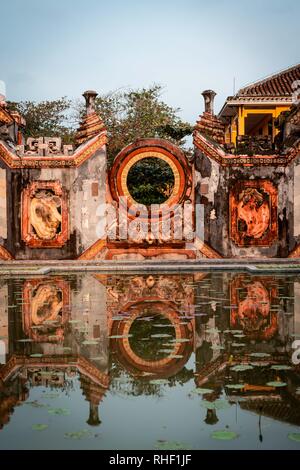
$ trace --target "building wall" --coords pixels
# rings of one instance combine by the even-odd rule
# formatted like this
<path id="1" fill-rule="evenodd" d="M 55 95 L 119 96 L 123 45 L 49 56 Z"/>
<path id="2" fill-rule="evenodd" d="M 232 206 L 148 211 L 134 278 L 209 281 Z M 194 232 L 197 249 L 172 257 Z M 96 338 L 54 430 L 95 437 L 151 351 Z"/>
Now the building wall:
<path id="1" fill-rule="evenodd" d="M 2 245 L 17 259 L 76 259 L 80 254 L 97 241 L 96 225 L 98 221 L 97 216 L 97 207 L 106 201 L 106 151 L 104 147 L 95 153 L 92 157 L 77 168 L 61 168 L 9 170 L 0 169 L 0 222 L 3 218 L 0 229 L 0 236 L 2 240 Z M 66 200 L 69 223 L 68 239 L 63 247 L 36 248 L 28 246 L 22 239 L 22 206 L 21 199 L 22 191 L 33 182 L 59 181 L 66 194 Z M 6 201 L 5 199 L 5 187 L 4 170 L 7 174 L 6 187 Z M 5 225 L 5 214 L 7 223 Z"/>
<path id="2" fill-rule="evenodd" d="M 291 249 L 295 245 L 294 226 L 296 235 L 300 228 L 297 215 L 294 223 L 294 169 L 293 164 L 288 167 L 223 167 L 196 149 L 195 163 L 196 167 L 196 201 L 204 204 L 204 241 L 224 257 L 287 257 Z M 274 207 L 276 214 L 276 230 L 274 227 L 274 234 L 269 236 L 269 240 L 265 242 L 266 247 L 257 240 L 253 239 L 250 245 L 241 246 L 231 237 L 231 228 L 232 218 L 230 208 L 230 192 L 239 184 L 245 181 L 256 181 L 260 182 L 269 181 L 278 193 Z M 296 170 L 295 177 L 300 180 L 300 170 Z M 299 194 L 298 199 L 300 203 L 300 183 L 297 190 Z M 297 182 L 295 179 L 295 187 Z"/>

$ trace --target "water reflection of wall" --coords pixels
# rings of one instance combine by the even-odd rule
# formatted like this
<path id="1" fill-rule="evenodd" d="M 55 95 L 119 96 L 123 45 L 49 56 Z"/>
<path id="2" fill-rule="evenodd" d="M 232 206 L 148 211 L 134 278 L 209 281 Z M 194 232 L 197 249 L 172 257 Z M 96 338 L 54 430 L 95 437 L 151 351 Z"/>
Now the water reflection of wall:
<path id="1" fill-rule="evenodd" d="M 187 381 L 194 377 L 196 387 L 210 388 L 212 393 L 202 396 L 207 401 L 213 401 L 220 397 L 224 389 L 230 399 L 242 397 L 258 401 L 258 395 L 269 403 L 271 399 L 283 402 L 286 407 L 291 400 L 298 404 L 299 371 L 291 363 L 292 343 L 299 329 L 299 285 L 297 279 L 268 276 L 255 276 L 226 274 L 138 275 L 90 275 L 45 277 L 3 282 L 0 288 L 0 333 L 6 341 L 6 364 L 0 365 L 0 422 L 5 425 L 15 405 L 27 399 L 31 387 L 52 386 L 65 390 L 72 378 L 79 376 L 82 393 L 90 404 L 89 424 L 100 424 L 99 405 L 109 387 L 124 374 L 131 377 L 139 393 L 153 393 L 147 385 L 154 379 L 168 379 L 171 383 Z M 281 390 L 266 385 L 267 380 L 273 381 L 286 379 L 287 387 Z M 236 365 L 256 363 L 253 370 L 236 373 L 232 368 Z M 273 371 L 272 364 L 290 365 L 291 369 L 285 371 Z M 217 413 L 209 410 L 205 422 L 216 422 Z M 228 388 L 228 384 L 244 382 L 244 387 L 238 391 Z M 190 360 L 194 351 L 195 355 L 193 366 Z M 285 402 L 282 397 L 284 392 L 288 397 Z"/>
<path id="2" fill-rule="evenodd" d="M 0 364 L 4 364 L 6 361 L 6 354 L 8 347 L 8 289 L 7 284 L 3 283 L 0 286 Z"/>

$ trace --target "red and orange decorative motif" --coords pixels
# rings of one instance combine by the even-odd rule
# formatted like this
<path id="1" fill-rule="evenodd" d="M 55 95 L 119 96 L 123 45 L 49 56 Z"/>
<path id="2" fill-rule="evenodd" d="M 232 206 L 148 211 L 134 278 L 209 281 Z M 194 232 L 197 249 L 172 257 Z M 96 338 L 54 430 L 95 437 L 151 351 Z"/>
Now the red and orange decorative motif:
<path id="1" fill-rule="evenodd" d="M 253 339 L 261 339 L 266 340 L 272 338 L 278 329 L 278 325 L 277 312 L 270 307 L 276 303 L 277 293 L 277 289 L 274 285 L 274 279 L 268 278 L 252 278 L 250 279 L 243 275 L 238 275 L 232 282 L 230 288 L 231 306 L 230 324 L 232 329 L 241 329 L 246 336 Z"/>
<path id="2" fill-rule="evenodd" d="M 229 203 L 230 211 L 230 235 L 232 240 L 239 246 L 269 246 L 278 236 L 277 211 L 277 190 L 271 182 L 267 180 L 248 180 L 237 182 L 231 190 Z"/>
<path id="3" fill-rule="evenodd" d="M 25 334 L 30 338 L 38 342 L 62 341 L 64 337 L 64 325 L 68 322 L 70 314 L 70 290 L 68 282 L 59 278 L 46 278 L 41 281 L 37 279 L 26 281 L 23 287 L 23 325 Z"/>
<path id="4" fill-rule="evenodd" d="M 130 208 L 135 212 L 134 208 L 137 204 L 130 193 L 127 184 L 127 179 L 130 169 L 139 161 L 148 158 L 156 158 L 164 161 L 171 167 L 174 177 L 174 186 L 169 198 L 163 203 L 170 207 L 184 202 L 184 201 L 192 198 L 192 171 L 184 154 L 179 148 L 172 144 L 161 139 L 143 139 L 137 143 L 141 145 L 132 145 L 127 147 L 119 153 L 115 160 L 109 176 L 110 188 L 112 197 L 115 201 L 119 201 L 120 197 L 126 197 L 130 214 Z"/>
<path id="5" fill-rule="evenodd" d="M 68 212 L 66 195 L 59 181 L 41 181 L 32 183 L 22 192 L 22 240 L 29 246 L 33 248 L 56 248 L 61 247 L 65 244 L 69 237 L 68 222 Z"/>

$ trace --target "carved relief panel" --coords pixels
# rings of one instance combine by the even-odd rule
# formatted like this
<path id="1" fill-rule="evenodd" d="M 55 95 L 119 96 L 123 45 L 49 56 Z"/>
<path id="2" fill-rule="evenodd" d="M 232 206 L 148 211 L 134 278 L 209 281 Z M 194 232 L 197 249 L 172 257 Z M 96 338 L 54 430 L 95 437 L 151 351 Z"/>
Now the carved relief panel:
<path id="1" fill-rule="evenodd" d="M 253 245 L 260 246 L 269 246 L 278 238 L 277 215 L 277 190 L 271 182 L 267 180 L 248 180 L 246 181 L 240 181 L 231 189 L 229 201 L 230 215 L 230 235 L 232 240 L 239 246 L 249 246 Z"/>
<path id="2" fill-rule="evenodd" d="M 68 214 L 66 196 L 65 192 L 62 188 L 60 182 L 56 181 L 49 181 L 45 182 L 33 182 L 22 192 L 22 240 L 29 246 L 33 248 L 54 248 L 61 247 L 65 244 L 69 237 L 68 222 Z"/>
<path id="3" fill-rule="evenodd" d="M 238 275 L 232 281 L 230 287 L 231 310 L 230 317 L 230 326 L 234 329 L 238 328 L 242 330 L 245 335 L 249 338 L 256 339 L 269 339 L 275 335 L 278 329 L 278 323 L 276 306 L 278 299 L 278 290 L 273 278 L 269 277 L 254 277 L 250 279 L 246 276 L 242 275 Z"/>
<path id="4" fill-rule="evenodd" d="M 70 316 L 70 288 L 68 282 L 60 278 L 45 278 L 42 280 L 35 279 L 26 281 L 23 287 L 23 324 L 25 334 L 35 341 L 40 342 L 52 342 L 64 340 L 64 330 Z"/>

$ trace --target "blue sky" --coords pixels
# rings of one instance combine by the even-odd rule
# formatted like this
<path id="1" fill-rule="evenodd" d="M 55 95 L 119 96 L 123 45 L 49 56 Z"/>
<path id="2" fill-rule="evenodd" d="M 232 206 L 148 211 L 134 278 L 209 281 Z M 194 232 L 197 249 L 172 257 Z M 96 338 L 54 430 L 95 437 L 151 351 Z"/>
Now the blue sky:
<path id="1" fill-rule="evenodd" d="M 220 108 L 227 96 L 232 94 L 234 77 L 238 88 L 250 82 L 300 62 L 300 37 L 299 32 L 300 2 L 296 0 L 150 0 L 10 0 L 1 2 L 0 57 L 0 78 L 6 82 L 7 98 L 14 100 L 28 99 L 32 100 L 53 99 L 62 96 L 79 97 L 85 89 L 96 89 L 100 94 L 119 88 L 145 87 L 160 82 L 165 88 L 163 99 L 169 104 L 182 109 L 181 117 L 193 123 L 203 110 L 201 91 L 210 87 L 217 92 L 216 111 Z"/>

